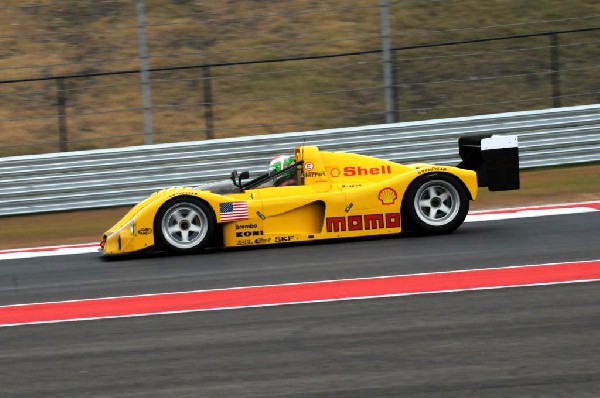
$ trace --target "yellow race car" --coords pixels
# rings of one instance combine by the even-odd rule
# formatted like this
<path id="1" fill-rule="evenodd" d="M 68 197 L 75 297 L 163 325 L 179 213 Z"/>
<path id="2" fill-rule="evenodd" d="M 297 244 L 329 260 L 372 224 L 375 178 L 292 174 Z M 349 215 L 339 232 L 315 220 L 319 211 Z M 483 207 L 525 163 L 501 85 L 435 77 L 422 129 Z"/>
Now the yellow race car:
<path id="1" fill-rule="evenodd" d="M 519 189 L 518 145 L 516 136 L 479 136 L 459 138 L 459 151 L 462 161 L 457 167 L 419 163 L 406 165 L 358 154 L 321 151 L 315 146 L 299 146 L 295 148 L 293 162 L 284 168 L 268 171 L 251 180 L 249 172 L 232 171 L 230 179 L 194 187 L 175 187 L 156 192 L 135 206 L 115 225 L 104 233 L 100 246 L 102 254 L 109 255 L 135 252 L 151 248 L 176 252 L 196 252 L 207 247 L 225 247 L 258 245 L 389 234 L 411 231 L 429 234 L 451 233 L 462 224 L 468 211 L 470 200 L 476 200 L 479 186 L 486 186 L 491 190 Z M 282 177 L 291 177 L 293 184 L 280 184 Z"/>

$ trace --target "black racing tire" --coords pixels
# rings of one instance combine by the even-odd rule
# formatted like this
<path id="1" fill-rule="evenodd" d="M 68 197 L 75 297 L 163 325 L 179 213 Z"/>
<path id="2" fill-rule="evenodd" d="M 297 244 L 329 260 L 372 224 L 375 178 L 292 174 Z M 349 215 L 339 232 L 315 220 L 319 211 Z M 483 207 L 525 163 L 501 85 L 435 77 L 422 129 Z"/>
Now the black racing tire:
<path id="1" fill-rule="evenodd" d="M 410 184 L 406 192 L 402 204 L 402 225 L 404 231 L 428 234 L 444 234 L 452 232 L 458 228 L 464 221 L 469 209 L 469 194 L 463 183 L 455 177 L 447 174 L 428 174 L 418 178 Z"/>
<path id="2" fill-rule="evenodd" d="M 216 222 L 215 217 L 210 207 L 202 201 L 196 198 L 184 196 L 171 199 L 162 206 L 157 213 L 154 222 L 155 238 L 158 248 L 178 253 L 194 253 L 206 247 L 213 239 L 216 227 Z"/>

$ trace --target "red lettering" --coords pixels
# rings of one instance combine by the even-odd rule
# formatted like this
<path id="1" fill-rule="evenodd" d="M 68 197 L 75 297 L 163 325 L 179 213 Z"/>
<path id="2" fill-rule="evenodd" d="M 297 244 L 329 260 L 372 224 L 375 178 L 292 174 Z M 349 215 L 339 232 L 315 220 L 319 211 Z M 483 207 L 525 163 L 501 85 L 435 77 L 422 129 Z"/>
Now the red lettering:
<path id="1" fill-rule="evenodd" d="M 356 216 L 349 216 L 348 219 L 348 230 L 351 231 L 362 230 L 363 228 L 363 221 L 362 216 L 358 215 L 354 215 Z"/>
<path id="2" fill-rule="evenodd" d="M 362 167 L 350 166 L 344 167 L 344 176 L 371 175 L 388 174 L 392 173 L 390 165 L 382 165 L 379 167 L 373 167 L 368 169 Z"/>
<path id="3" fill-rule="evenodd" d="M 330 217 L 326 218 L 326 228 L 327 232 L 353 231 L 370 230 L 387 228 L 389 229 L 400 228 L 401 224 L 400 213 L 387 213 L 385 214 L 381 214 L 357 215 L 345 217 Z"/>
<path id="4" fill-rule="evenodd" d="M 343 217 L 330 217 L 326 218 L 326 228 L 327 232 L 335 232 L 346 231 L 346 219 Z"/>
<path id="5" fill-rule="evenodd" d="M 384 221 L 383 214 L 372 214 L 370 215 L 365 215 L 364 218 L 364 222 L 365 228 L 366 230 L 375 229 L 379 229 L 384 227 Z"/>
<path id="6" fill-rule="evenodd" d="M 400 217 L 399 213 L 387 213 L 386 216 L 386 228 L 399 228 L 400 226 Z"/>
<path id="7" fill-rule="evenodd" d="M 356 171 L 354 167 L 344 167 L 344 175 L 347 176 L 352 176 L 356 175 Z"/>

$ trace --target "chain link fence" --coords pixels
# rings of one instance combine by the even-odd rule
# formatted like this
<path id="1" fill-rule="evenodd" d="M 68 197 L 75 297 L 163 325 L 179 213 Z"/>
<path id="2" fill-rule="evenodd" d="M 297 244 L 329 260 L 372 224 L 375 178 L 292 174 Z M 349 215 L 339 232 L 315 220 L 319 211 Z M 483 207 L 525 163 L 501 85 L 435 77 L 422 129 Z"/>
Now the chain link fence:
<path id="1" fill-rule="evenodd" d="M 587 2 L 543 2 L 524 8 L 511 1 L 501 5 L 470 1 L 370 1 L 317 3 L 271 2 L 268 11 L 257 2 L 189 2 L 98 0 L 20 2 L 7 0 L 2 8 L 3 29 L 0 33 L 0 156 L 119 147 L 149 143 L 176 142 L 377 124 L 391 120 L 409 121 L 596 103 L 600 102 L 600 17 Z M 383 61 L 387 49 L 393 76 L 384 76 Z M 380 29 L 384 8 L 390 21 L 388 32 Z M 145 4 L 143 19 L 134 5 Z M 142 50 L 141 37 L 145 38 L 147 51 Z M 146 83 L 141 75 L 148 70 Z M 145 95 L 142 86 L 151 89 Z"/>

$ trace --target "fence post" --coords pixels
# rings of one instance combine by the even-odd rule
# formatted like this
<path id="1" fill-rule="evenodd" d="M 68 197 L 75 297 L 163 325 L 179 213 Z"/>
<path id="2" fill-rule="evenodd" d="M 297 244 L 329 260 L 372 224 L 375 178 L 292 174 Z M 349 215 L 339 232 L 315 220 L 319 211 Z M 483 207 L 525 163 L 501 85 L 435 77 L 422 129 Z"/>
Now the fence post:
<path id="1" fill-rule="evenodd" d="M 396 122 L 400 122 L 401 119 L 400 116 L 401 103 L 400 98 L 400 93 L 399 70 L 398 51 L 393 50 L 391 55 L 392 75 L 392 90 L 393 96 L 394 114 L 394 118 Z"/>
<path id="2" fill-rule="evenodd" d="M 153 121 L 150 79 L 147 41 L 145 29 L 145 15 L 144 0 L 136 0 L 137 31 L 138 35 L 138 46 L 139 50 L 142 93 L 143 109 L 144 135 L 144 144 L 153 144 Z"/>
<path id="3" fill-rule="evenodd" d="M 58 121 L 59 143 L 59 151 L 64 152 L 68 151 L 68 138 L 67 134 L 66 113 L 66 101 L 65 84 L 64 79 L 60 78 L 55 79 L 56 83 L 57 97 Z"/>
<path id="4" fill-rule="evenodd" d="M 213 108 L 212 87 L 210 67 L 205 65 L 202 69 L 203 73 L 203 91 L 204 101 L 202 104 L 204 107 L 205 127 L 207 139 L 214 139 Z"/>
<path id="5" fill-rule="evenodd" d="M 380 24 L 382 43 L 383 65 L 384 90 L 385 112 L 385 123 L 392 123 L 396 122 L 396 108 L 394 102 L 393 77 L 392 78 L 393 70 L 391 48 L 390 26 L 389 17 L 389 8 L 387 0 L 380 0 Z"/>
<path id="6" fill-rule="evenodd" d="M 552 106 L 555 108 L 561 107 L 561 105 L 560 71 L 559 46 L 557 33 L 551 33 L 550 36 L 551 77 L 552 95 Z"/>

